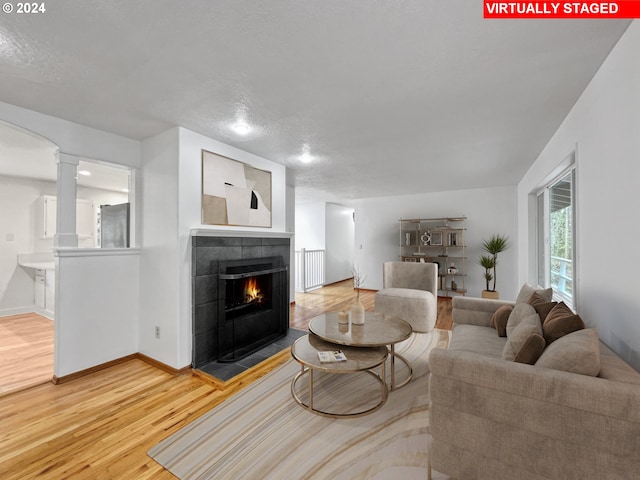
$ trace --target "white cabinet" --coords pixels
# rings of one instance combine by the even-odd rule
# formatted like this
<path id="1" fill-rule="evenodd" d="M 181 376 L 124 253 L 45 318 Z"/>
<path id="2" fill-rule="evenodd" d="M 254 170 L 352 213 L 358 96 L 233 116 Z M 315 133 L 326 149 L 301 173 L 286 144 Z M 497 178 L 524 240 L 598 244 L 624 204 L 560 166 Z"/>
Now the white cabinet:
<path id="1" fill-rule="evenodd" d="M 53 238 L 56 232 L 57 200 L 55 196 L 45 195 L 38 198 L 37 207 L 37 226 L 39 238 Z M 95 238 L 96 215 L 93 201 L 82 199 L 76 199 L 76 232 L 81 239 Z"/>
<path id="2" fill-rule="evenodd" d="M 44 195 L 39 198 L 37 205 L 37 214 L 38 220 L 37 224 L 39 236 L 41 238 L 53 238 L 56 231 L 56 223 L 57 201 L 56 197 L 52 196 Z"/>
<path id="3" fill-rule="evenodd" d="M 42 269 L 36 269 L 35 274 L 35 304 L 38 308 L 45 309 L 46 301 L 46 271 Z"/>
<path id="4" fill-rule="evenodd" d="M 55 270 L 45 270 L 45 304 L 44 308 L 53 315 L 55 311 Z"/>

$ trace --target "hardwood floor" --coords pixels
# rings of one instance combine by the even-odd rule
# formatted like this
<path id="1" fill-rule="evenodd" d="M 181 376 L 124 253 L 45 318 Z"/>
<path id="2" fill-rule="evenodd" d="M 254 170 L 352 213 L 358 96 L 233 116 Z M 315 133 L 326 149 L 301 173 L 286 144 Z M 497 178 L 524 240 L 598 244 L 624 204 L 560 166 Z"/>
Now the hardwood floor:
<path id="1" fill-rule="evenodd" d="M 54 348 L 54 321 L 34 313 L 0 317 L 0 395 L 4 394 L 51 380 L 53 376 Z"/>
<path id="2" fill-rule="evenodd" d="M 47 383 L 0 397 L 0 479 L 34 479 L 171 479 L 176 478 L 146 455 L 149 448 L 198 417 L 289 358 L 289 351 L 285 351 L 246 372 L 222 389 L 190 373 L 174 376 L 136 358 L 60 385 Z M 323 311 L 345 309 L 354 299 L 350 282 L 342 282 L 298 297 L 292 308 L 292 326 L 303 328 L 313 316 Z M 439 299 L 439 315 L 450 315 L 450 299 Z M 362 291 L 361 298 L 367 309 L 372 309 L 374 292 Z M 439 318 L 439 324 L 447 321 Z"/>
<path id="3" fill-rule="evenodd" d="M 346 280 L 306 293 L 296 293 L 295 302 L 291 309 L 290 316 L 291 320 L 290 325 L 295 328 L 306 330 L 311 319 L 321 313 L 328 311 L 335 311 L 348 310 L 355 299 L 352 280 Z M 438 310 L 436 328 L 447 329 L 452 329 L 451 308 L 452 301 L 451 297 L 438 297 Z M 367 311 L 374 311 L 374 299 L 376 291 L 372 290 L 360 290 L 360 300 Z"/>

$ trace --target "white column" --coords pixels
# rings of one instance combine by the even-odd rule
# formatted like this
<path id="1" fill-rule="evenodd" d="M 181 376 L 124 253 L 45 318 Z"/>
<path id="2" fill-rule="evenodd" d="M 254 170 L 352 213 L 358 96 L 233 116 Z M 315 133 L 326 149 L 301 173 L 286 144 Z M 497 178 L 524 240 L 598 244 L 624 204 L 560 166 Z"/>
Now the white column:
<path id="1" fill-rule="evenodd" d="M 76 203 L 77 181 L 77 169 L 79 162 L 78 157 L 71 155 L 59 152 L 56 159 L 57 165 L 57 202 L 56 233 L 54 240 L 54 247 L 78 247 L 78 236 L 76 232 Z"/>

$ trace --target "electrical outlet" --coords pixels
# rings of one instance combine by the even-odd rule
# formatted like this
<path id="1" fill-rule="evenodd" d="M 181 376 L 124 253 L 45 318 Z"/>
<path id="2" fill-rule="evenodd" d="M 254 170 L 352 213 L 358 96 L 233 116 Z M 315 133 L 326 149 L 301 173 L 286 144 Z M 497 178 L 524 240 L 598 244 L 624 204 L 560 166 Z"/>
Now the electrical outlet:
<path id="1" fill-rule="evenodd" d="M 155 338 L 158 339 L 160 338 L 160 328 L 161 327 L 157 326 L 155 328 Z"/>

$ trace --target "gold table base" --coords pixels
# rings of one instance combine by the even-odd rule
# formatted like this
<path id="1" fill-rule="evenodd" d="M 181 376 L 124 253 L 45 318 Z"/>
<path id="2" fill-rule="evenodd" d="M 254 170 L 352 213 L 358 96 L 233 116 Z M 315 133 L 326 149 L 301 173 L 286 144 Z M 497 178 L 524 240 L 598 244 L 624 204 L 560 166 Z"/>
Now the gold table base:
<path id="1" fill-rule="evenodd" d="M 381 408 L 386 402 L 389 390 L 386 384 L 386 376 L 385 367 L 386 359 L 381 364 L 381 374 L 379 375 L 370 370 L 362 370 L 350 372 L 346 371 L 342 372 L 332 372 L 336 374 L 366 372 L 375 378 L 381 384 L 381 398 L 379 403 L 368 409 L 362 411 L 351 413 L 334 413 L 314 408 L 313 403 L 313 368 L 301 365 L 301 371 L 294 376 L 291 383 L 291 394 L 295 401 L 302 407 L 315 414 L 331 418 L 354 418 L 369 414 Z M 309 403 L 305 403 L 300 399 L 295 389 L 297 380 L 306 373 L 308 374 Z"/>

